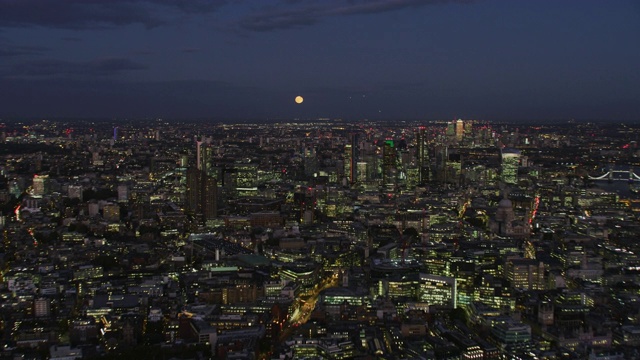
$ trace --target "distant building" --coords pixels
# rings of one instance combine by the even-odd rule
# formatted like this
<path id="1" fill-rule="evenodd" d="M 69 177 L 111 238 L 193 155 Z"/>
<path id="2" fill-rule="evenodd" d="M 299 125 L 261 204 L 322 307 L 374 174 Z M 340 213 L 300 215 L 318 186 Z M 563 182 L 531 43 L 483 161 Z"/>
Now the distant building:
<path id="1" fill-rule="evenodd" d="M 418 300 L 433 305 L 439 305 L 454 309 L 457 307 L 457 285 L 456 278 L 451 277 L 434 275 L 421 273 L 419 279 Z"/>
<path id="2" fill-rule="evenodd" d="M 505 265 L 505 277 L 510 281 L 512 288 L 526 290 L 545 290 L 545 285 L 544 276 L 545 270 L 544 263 L 531 259 L 521 259 L 508 259 Z"/>
<path id="3" fill-rule="evenodd" d="M 465 131 L 464 122 L 462 119 L 458 119 L 455 123 L 455 133 L 456 139 L 457 141 L 461 141 L 463 139 Z"/>
<path id="4" fill-rule="evenodd" d="M 426 127 L 420 127 L 416 132 L 416 156 L 418 171 L 418 180 L 421 184 L 429 180 L 430 164 L 427 144 L 426 133 Z"/>
<path id="5" fill-rule="evenodd" d="M 81 202 L 83 199 L 83 187 L 80 185 L 69 185 L 68 188 L 68 197 L 72 199 L 75 198 L 80 199 Z"/>
<path id="6" fill-rule="evenodd" d="M 50 355 L 49 359 L 54 360 L 68 360 L 81 359 L 83 355 L 82 354 L 82 349 L 75 349 L 68 346 L 54 345 L 50 347 L 49 353 Z"/>
<path id="7" fill-rule="evenodd" d="M 215 177 L 208 175 L 205 171 L 192 167 L 187 170 L 186 206 L 189 210 L 202 216 L 203 221 L 214 219 L 217 217 L 217 212 L 218 190 L 217 181 Z"/>
<path id="8" fill-rule="evenodd" d="M 39 298 L 34 300 L 34 316 L 38 318 L 42 318 L 51 316 L 51 300 L 47 298 Z"/>
<path id="9" fill-rule="evenodd" d="M 35 196 L 43 196 L 49 193 L 49 175 L 39 175 L 35 174 L 33 178 L 32 189 L 32 194 Z"/>
<path id="10" fill-rule="evenodd" d="M 501 161 L 502 181 L 507 184 L 516 184 L 518 180 L 518 170 L 520 159 L 520 151 L 516 149 L 510 148 L 503 148 L 501 154 Z"/>

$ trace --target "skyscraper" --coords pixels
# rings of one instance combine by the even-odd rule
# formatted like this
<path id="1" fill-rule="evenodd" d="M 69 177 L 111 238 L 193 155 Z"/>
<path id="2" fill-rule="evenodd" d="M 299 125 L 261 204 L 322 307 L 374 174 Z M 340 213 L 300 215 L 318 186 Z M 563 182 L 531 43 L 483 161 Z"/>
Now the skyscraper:
<path id="1" fill-rule="evenodd" d="M 396 160 L 395 145 L 394 140 L 388 139 L 383 142 L 383 161 L 382 168 L 383 184 L 389 184 L 394 182 L 395 178 L 395 172 L 396 168 L 395 164 Z"/>
<path id="2" fill-rule="evenodd" d="M 186 196 L 186 207 L 192 212 L 201 216 L 203 221 L 211 220 L 217 217 L 217 204 L 218 196 L 217 179 L 194 167 L 190 167 L 187 171 Z"/>
<path id="3" fill-rule="evenodd" d="M 501 152 L 501 162 L 502 182 L 509 184 L 516 184 L 518 179 L 517 177 L 518 173 L 518 169 L 520 160 L 520 151 L 516 149 L 510 148 L 503 148 Z"/>
<path id="4" fill-rule="evenodd" d="M 456 139 L 457 141 L 461 141 L 464 135 L 464 122 L 462 119 L 458 119 L 456 122 L 455 127 L 455 133 Z"/>
<path id="5" fill-rule="evenodd" d="M 358 169 L 357 165 L 360 160 L 359 155 L 360 150 L 359 145 L 359 135 L 356 133 L 351 133 L 351 143 L 352 145 L 351 150 L 352 154 L 351 159 L 351 172 L 350 177 L 352 185 L 357 182 L 358 176 Z"/>
<path id="6" fill-rule="evenodd" d="M 33 196 L 41 196 L 46 195 L 49 191 L 49 175 L 37 175 L 37 174 L 33 176 L 32 191 Z"/>
<path id="7" fill-rule="evenodd" d="M 416 134 L 416 152 L 418 171 L 418 179 L 419 183 L 424 183 L 429 180 L 429 162 L 427 142 L 426 135 L 426 128 L 422 126 L 417 129 Z"/>

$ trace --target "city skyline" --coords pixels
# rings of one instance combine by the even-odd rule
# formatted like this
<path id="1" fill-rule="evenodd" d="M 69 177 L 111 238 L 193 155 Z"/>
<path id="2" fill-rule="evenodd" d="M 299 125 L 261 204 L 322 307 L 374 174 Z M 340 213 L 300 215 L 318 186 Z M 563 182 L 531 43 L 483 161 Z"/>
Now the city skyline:
<path id="1" fill-rule="evenodd" d="M 237 2 L 215 1 L 120 0 L 116 1 L 0 1 L 0 118 L 33 117 L 143 117 L 241 119 L 325 118 L 364 119 L 453 119 L 514 120 L 577 119 L 634 121 L 640 119 L 640 76 L 637 71 L 640 50 L 634 43 L 640 31 L 640 6 L 632 1 L 584 2 L 430 1 L 400 0 L 314 2 L 310 1 Z M 304 103 L 296 104 L 295 96 L 304 96 Z"/>

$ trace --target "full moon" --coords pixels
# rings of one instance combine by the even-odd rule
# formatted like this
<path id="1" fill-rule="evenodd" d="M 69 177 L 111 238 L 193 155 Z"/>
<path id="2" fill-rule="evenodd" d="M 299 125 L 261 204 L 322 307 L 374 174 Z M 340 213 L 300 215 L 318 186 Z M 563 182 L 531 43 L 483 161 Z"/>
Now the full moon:
<path id="1" fill-rule="evenodd" d="M 295 98 L 295 102 L 298 104 L 302 103 L 304 100 L 302 96 L 296 96 Z"/>

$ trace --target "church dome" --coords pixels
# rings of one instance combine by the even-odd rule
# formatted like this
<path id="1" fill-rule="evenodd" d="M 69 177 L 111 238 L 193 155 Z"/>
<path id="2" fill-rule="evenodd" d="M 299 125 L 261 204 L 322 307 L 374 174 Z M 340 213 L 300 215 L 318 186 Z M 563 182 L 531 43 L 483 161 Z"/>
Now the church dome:
<path id="1" fill-rule="evenodd" d="M 513 208 L 511 200 L 507 199 L 508 198 L 503 198 L 499 203 L 498 207 L 501 208 Z"/>

